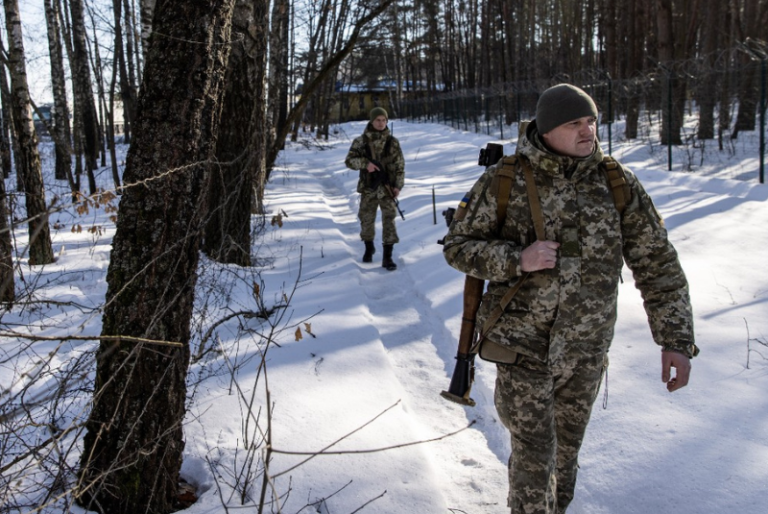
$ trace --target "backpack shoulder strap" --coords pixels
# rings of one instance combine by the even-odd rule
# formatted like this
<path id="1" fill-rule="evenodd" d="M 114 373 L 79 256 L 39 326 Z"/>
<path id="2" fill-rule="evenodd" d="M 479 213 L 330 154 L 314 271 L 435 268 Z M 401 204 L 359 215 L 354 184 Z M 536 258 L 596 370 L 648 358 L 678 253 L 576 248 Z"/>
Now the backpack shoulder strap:
<path id="1" fill-rule="evenodd" d="M 604 156 L 603 160 L 600 166 L 604 173 L 613 197 L 615 206 L 619 213 L 623 214 L 624 210 L 631 199 L 631 191 L 624 171 L 620 164 L 610 156 Z"/>
<path id="2" fill-rule="evenodd" d="M 528 198 L 530 208 L 537 240 L 541 241 L 545 241 L 544 221 L 543 214 L 533 172 L 527 159 L 523 159 L 522 164 L 525 175 Z"/>
<path id="3" fill-rule="evenodd" d="M 496 172 L 498 180 L 497 199 L 497 223 L 500 231 L 503 224 L 506 218 L 508 203 L 516 170 L 521 165 L 525 175 L 527 193 L 537 239 L 545 240 L 543 215 L 534 176 L 527 159 L 513 155 L 511 156 L 505 156 L 502 161 L 502 168 Z"/>
<path id="4" fill-rule="evenodd" d="M 497 203 L 497 223 L 500 231 L 503 224 L 506 218 L 506 213 L 515 173 L 518 165 L 518 160 L 516 155 L 505 156 L 502 161 L 502 168 L 495 173 L 498 178 Z"/>
<path id="5" fill-rule="evenodd" d="M 533 172 L 527 159 L 514 156 L 510 158 L 505 157 L 502 169 L 498 172 L 500 177 L 498 204 L 504 204 L 504 216 L 511 189 L 512 179 L 515 169 L 518 164 L 522 166 L 525 178 L 528 198 L 537 238 L 539 240 L 545 240 L 543 214 Z M 491 312 L 479 332 L 477 339 L 470 349 L 471 354 L 477 354 L 480 347 L 486 336 L 503 314 L 507 307 L 530 273 L 526 272 L 515 284 L 508 289 L 500 301 Z M 503 222 L 501 208 L 499 208 L 499 227 Z"/>

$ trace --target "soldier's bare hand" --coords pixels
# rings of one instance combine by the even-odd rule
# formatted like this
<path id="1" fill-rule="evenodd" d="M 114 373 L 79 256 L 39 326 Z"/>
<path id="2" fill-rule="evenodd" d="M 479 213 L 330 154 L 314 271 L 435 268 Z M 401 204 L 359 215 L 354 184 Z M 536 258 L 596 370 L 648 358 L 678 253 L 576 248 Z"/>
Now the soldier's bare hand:
<path id="1" fill-rule="evenodd" d="M 557 253 L 560 243 L 553 241 L 537 241 L 522 251 L 521 256 L 521 269 L 526 272 L 530 272 L 545 269 L 551 269 L 555 267 L 557 262 Z"/>
<path id="2" fill-rule="evenodd" d="M 674 351 L 662 351 L 662 381 L 666 383 L 666 386 L 669 392 L 673 392 L 687 385 L 689 381 L 691 367 L 690 360 L 687 356 L 680 352 Z M 677 370 L 674 377 L 671 376 L 671 368 L 673 367 Z"/>
<path id="3" fill-rule="evenodd" d="M 366 168 L 369 173 L 374 173 L 372 172 L 380 171 L 379 169 L 374 163 L 369 161 L 367 166 Z"/>
<path id="4" fill-rule="evenodd" d="M 397 188 L 394 187 L 390 190 L 392 191 L 392 195 L 395 199 L 396 198 L 399 196 L 400 190 Z"/>

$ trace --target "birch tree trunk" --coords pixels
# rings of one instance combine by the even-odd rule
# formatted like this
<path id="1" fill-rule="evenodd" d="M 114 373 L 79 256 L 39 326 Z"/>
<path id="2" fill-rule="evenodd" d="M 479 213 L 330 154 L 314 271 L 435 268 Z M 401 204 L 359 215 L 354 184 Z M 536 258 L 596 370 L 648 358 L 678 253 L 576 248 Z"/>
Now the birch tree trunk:
<path id="1" fill-rule="evenodd" d="M 120 342 L 102 341 L 97 352 L 97 364 L 92 411 L 89 416 L 80 467 L 78 501 L 83 507 L 106 514 L 164 513 L 173 512 L 184 445 L 182 423 L 185 413 L 186 377 L 189 360 L 190 323 L 197 277 L 198 252 L 205 214 L 204 194 L 218 131 L 223 80 L 230 48 L 230 28 L 233 0 L 160 0 L 156 7 L 153 32 L 138 107 L 133 142 L 129 150 L 124 177 L 125 190 L 121 200 L 107 279 L 108 287 L 101 334 L 122 337 Z"/>
<path id="2" fill-rule="evenodd" d="M 23 168 L 20 158 L 19 142 L 15 129 L 13 117 L 13 105 L 14 101 L 11 91 L 11 87 L 8 81 L 8 77 L 4 69 L 0 76 L 0 94 L 2 99 L 3 111 L 3 119 L 4 129 L 9 133 L 9 145 L 5 150 L 8 154 L 3 156 L 4 160 L 7 156 L 8 161 L 3 162 L 5 177 L 9 176 L 12 170 L 14 164 L 17 170 Z M 17 173 L 17 191 L 23 191 L 23 175 Z M 0 38 L 0 51 L 3 55 L 7 54 L 2 38 Z"/>
<path id="3" fill-rule="evenodd" d="M 0 302 L 13 302 L 15 299 L 15 286 L 12 254 L 14 249 L 12 245 L 5 187 L 5 182 L 0 176 Z"/>
<path id="4" fill-rule="evenodd" d="M 17 174 L 23 187 L 27 212 L 29 236 L 29 265 L 49 264 L 54 261 L 46 205 L 41 163 L 37 147 L 37 136 L 31 114 L 30 101 L 25 62 L 21 22 L 17 0 L 4 0 L 9 49 L 8 54 L 8 61 L 11 77 L 12 112 L 14 127 L 18 142 Z"/>
<path id="5" fill-rule="evenodd" d="M 11 134 L 12 119 L 10 111 L 10 90 L 7 83 L 7 78 L 4 68 L 0 72 L 0 104 L 1 108 L 0 117 L 0 163 L 1 169 L 0 173 L 3 179 L 10 176 L 13 166 L 13 159 L 11 149 L 14 143 Z"/>

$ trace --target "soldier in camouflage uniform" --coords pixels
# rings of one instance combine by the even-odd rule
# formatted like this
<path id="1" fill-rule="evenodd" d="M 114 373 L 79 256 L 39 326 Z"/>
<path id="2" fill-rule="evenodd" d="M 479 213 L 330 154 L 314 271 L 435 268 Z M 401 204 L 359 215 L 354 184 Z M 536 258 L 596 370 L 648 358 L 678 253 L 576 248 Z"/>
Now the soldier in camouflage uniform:
<path id="1" fill-rule="evenodd" d="M 345 164 L 348 168 L 361 171 L 356 191 L 361 194 L 358 216 L 361 224 L 361 238 L 366 246 L 362 262 L 372 262 L 372 257 L 375 252 L 374 240 L 377 211 L 381 208 L 382 218 L 382 229 L 383 253 L 382 266 L 391 271 L 396 269 L 398 265 L 392 260 L 393 245 L 399 242 L 395 224 L 397 209 L 395 201 L 404 185 L 405 163 L 399 142 L 390 132 L 387 126 L 388 118 L 387 111 L 379 106 L 370 111 L 370 121 L 362 134 L 353 141 L 345 160 Z"/>
<path id="2" fill-rule="evenodd" d="M 563 83 L 542 93 L 537 108 L 537 115 L 521 135 L 516 156 L 529 162 L 533 171 L 544 220 L 546 240 L 536 241 L 523 171 L 515 172 L 503 226 L 498 226 L 496 189 L 502 162 L 488 168 L 461 203 L 445 239 L 444 256 L 451 267 L 489 282 L 476 318 L 481 327 L 508 288 L 527 277 L 485 340 L 504 347 L 506 356 L 497 365 L 495 400 L 498 415 L 510 432 L 512 449 L 509 465 L 509 505 L 513 514 L 563 514 L 573 497 L 578 464 L 577 457 L 605 368 L 616 321 L 618 284 L 625 261 L 643 298 L 654 341 L 661 346 L 662 379 L 670 392 L 687 385 L 691 358 L 699 351 L 694 344 L 692 313 L 686 279 L 658 211 L 634 174 L 625 169 L 632 196 L 622 214 L 617 210 L 604 173 L 599 167 L 604 155 L 596 139 L 597 109 L 592 99 L 581 89 Z"/>

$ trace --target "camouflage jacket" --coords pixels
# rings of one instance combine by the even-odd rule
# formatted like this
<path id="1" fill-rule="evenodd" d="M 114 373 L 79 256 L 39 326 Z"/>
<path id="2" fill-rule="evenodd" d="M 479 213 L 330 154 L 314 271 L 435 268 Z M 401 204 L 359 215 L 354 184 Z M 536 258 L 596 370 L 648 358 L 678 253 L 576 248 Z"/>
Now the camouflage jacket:
<path id="1" fill-rule="evenodd" d="M 381 131 L 376 131 L 369 122 L 362 135 L 354 139 L 346 157 L 345 164 L 348 168 L 361 171 L 357 187 L 357 192 L 367 194 L 376 194 L 380 196 L 387 194 L 381 186 L 374 190 L 367 188 L 365 179 L 368 172 L 363 170 L 367 167 L 369 161 L 373 160 L 378 162 L 384 166 L 388 182 L 393 187 L 402 190 L 404 186 L 405 168 L 405 163 L 402 151 L 398 140 L 391 135 L 388 127 Z"/>
<path id="2" fill-rule="evenodd" d="M 586 352 L 607 351 L 613 336 L 617 307 L 618 285 L 624 261 L 632 272 L 636 286 L 640 290 L 655 342 L 666 349 L 682 351 L 690 357 L 694 351 L 693 323 L 687 281 L 660 216 L 641 184 L 629 170 L 624 169 L 631 188 L 631 199 L 622 215 L 617 211 L 604 174 L 598 167 L 604 156 L 599 146 L 589 158 L 577 159 L 555 155 L 543 149 L 533 122 L 519 141 L 517 155 L 529 160 L 534 173 L 544 219 L 546 239 L 561 242 L 556 268 L 530 273 L 502 316 L 487 335 L 489 339 L 519 353 L 545 361 L 558 355 L 566 345 L 577 345 Z M 505 220 L 500 228 L 497 221 L 496 172 L 502 166 L 501 162 L 487 169 L 461 203 L 445 239 L 444 256 L 450 265 L 466 274 L 489 281 L 478 314 L 478 328 L 482 325 L 508 289 L 525 275 L 520 266 L 521 251 L 536 240 L 522 168 L 515 173 Z M 564 240 L 578 243 L 563 245 Z"/>

